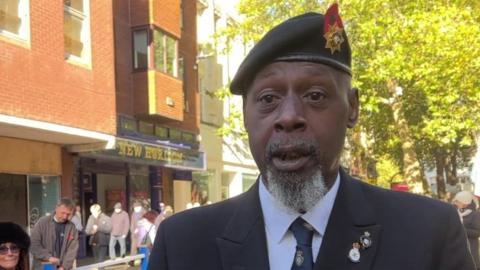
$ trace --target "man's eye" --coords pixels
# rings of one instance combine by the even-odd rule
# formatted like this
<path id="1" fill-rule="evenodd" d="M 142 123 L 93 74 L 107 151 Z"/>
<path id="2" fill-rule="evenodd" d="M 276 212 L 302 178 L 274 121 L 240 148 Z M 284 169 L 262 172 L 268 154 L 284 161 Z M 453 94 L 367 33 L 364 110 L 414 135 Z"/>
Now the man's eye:
<path id="1" fill-rule="evenodd" d="M 324 99 L 325 98 L 325 94 L 321 92 L 311 92 L 304 96 L 307 98 L 312 101 L 320 101 Z"/>
<path id="2" fill-rule="evenodd" d="M 266 94 L 268 95 L 264 95 L 259 98 L 260 102 L 264 103 L 265 104 L 270 104 L 274 102 L 276 98 L 274 95 Z"/>

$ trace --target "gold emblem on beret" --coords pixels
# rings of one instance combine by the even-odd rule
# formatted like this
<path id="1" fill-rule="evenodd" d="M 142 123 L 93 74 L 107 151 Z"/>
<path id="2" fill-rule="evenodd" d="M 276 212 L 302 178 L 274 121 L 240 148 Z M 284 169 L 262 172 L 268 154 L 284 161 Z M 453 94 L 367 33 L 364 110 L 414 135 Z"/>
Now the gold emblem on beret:
<path id="1" fill-rule="evenodd" d="M 328 9 L 325 14 L 324 25 L 324 38 L 326 39 L 326 43 L 325 48 L 330 49 L 331 54 L 333 54 L 337 51 L 341 52 L 341 45 L 345 40 L 343 36 L 343 23 L 338 12 L 338 5 L 333 3 Z"/>
<path id="2" fill-rule="evenodd" d="M 330 50 L 332 55 L 333 54 L 337 51 L 341 51 L 341 45 L 344 41 L 344 39 L 342 35 L 343 31 L 343 28 L 339 27 L 335 24 L 331 26 L 330 25 L 329 31 L 324 34 L 325 40 L 326 38 L 326 43 L 325 48 L 331 49 Z"/>

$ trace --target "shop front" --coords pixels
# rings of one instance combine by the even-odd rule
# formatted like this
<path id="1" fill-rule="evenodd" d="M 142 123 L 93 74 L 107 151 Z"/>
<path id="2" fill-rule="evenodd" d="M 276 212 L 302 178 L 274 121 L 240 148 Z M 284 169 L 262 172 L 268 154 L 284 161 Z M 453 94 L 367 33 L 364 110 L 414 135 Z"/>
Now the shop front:
<path id="1" fill-rule="evenodd" d="M 160 201 L 173 206 L 175 210 L 182 210 L 185 203 L 182 198 L 185 192 L 184 188 L 191 185 L 192 172 L 205 170 L 205 152 L 173 144 L 146 142 L 130 138 L 116 137 L 115 148 L 108 150 L 99 150 L 79 153 L 76 168 L 76 177 L 74 177 L 74 195 L 85 209 L 89 209 L 90 204 L 99 203 L 107 214 L 112 213 L 115 202 L 121 202 L 125 209 L 131 213 L 133 202 L 140 202 L 146 210 L 153 209 L 158 210 Z M 84 209 L 83 213 L 89 215 Z"/>
<path id="2" fill-rule="evenodd" d="M 41 217 L 52 213 L 60 196 L 60 183 L 62 171 L 61 164 L 61 146 L 55 144 L 39 142 L 28 140 L 5 137 L 0 137 L 0 148 L 3 152 L 0 156 L 0 221 L 12 221 L 26 228 L 32 228 L 36 221 Z"/>

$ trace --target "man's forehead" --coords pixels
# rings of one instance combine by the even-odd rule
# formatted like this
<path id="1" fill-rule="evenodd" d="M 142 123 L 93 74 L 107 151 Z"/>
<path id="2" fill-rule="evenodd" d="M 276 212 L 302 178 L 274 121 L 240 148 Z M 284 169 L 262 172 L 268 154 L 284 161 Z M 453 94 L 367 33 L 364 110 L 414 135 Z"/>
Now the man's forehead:
<path id="1" fill-rule="evenodd" d="M 272 80 L 272 82 L 278 80 L 278 78 L 288 78 L 285 73 L 286 71 L 281 65 L 294 65 L 294 68 L 301 68 L 302 72 L 305 76 L 309 76 L 321 79 L 321 80 L 330 81 L 338 86 L 342 85 L 345 86 L 340 88 L 350 89 L 351 76 L 345 73 L 326 65 L 318 63 L 301 61 L 290 62 L 284 61 L 278 61 L 269 64 L 257 73 L 250 84 L 246 89 L 247 90 L 243 93 L 244 98 L 250 93 L 255 82 L 260 80 L 264 81 Z"/>

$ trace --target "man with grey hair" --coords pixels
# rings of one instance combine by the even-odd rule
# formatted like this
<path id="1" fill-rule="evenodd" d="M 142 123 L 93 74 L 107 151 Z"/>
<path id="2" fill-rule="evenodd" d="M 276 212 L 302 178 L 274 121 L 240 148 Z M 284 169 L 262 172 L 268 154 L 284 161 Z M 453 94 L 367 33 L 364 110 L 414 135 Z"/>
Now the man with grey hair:
<path id="1" fill-rule="evenodd" d="M 335 3 L 323 14 L 311 12 L 288 19 L 271 30 L 256 44 L 240 66 L 230 86 L 232 93 L 243 96 L 244 108 L 244 123 L 249 137 L 250 149 L 261 174 L 255 185 L 242 195 L 216 204 L 184 211 L 164 221 L 158 230 L 148 269 L 229 269 L 320 270 L 358 269 L 391 270 L 474 270 L 474 265 L 467 246 L 465 235 L 456 210 L 450 205 L 427 198 L 405 193 L 398 193 L 372 186 L 349 176 L 339 164 L 347 131 L 355 126 L 359 112 L 358 90 L 351 87 L 351 50 Z"/>
<path id="2" fill-rule="evenodd" d="M 42 263 L 50 263 L 54 265 L 59 269 L 65 270 L 72 269 L 77 254 L 78 246 L 78 232 L 74 225 L 70 220 L 74 210 L 75 204 L 70 198 L 62 198 L 56 205 L 54 214 L 49 216 L 45 216 L 39 219 L 35 225 L 31 233 L 31 252 L 33 256 L 33 264 L 32 269 L 39 270 L 43 269 Z"/>

